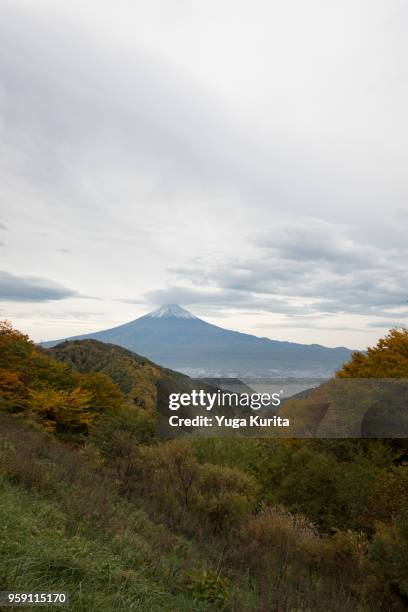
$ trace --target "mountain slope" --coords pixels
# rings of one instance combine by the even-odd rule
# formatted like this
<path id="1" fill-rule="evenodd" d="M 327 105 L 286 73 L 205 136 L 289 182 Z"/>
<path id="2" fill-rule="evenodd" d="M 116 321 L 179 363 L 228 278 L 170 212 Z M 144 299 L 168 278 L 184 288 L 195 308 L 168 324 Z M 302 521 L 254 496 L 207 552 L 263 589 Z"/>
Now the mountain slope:
<path id="1" fill-rule="evenodd" d="M 266 375 L 329 376 L 351 357 L 351 351 L 345 347 L 329 348 L 316 344 L 308 345 L 272 340 L 222 328 L 208 323 L 176 305 L 165 305 L 155 311 L 130 322 L 110 329 L 79 336 L 71 339 L 83 339 L 90 338 L 118 345 L 145 356 L 161 365 L 187 373 L 193 376 L 242 375 Z M 45 347 L 55 346 L 59 341 L 43 343 Z"/>
<path id="2" fill-rule="evenodd" d="M 85 374 L 95 372 L 106 374 L 135 405 L 146 408 L 157 409 L 160 414 L 168 415 L 168 399 L 170 393 L 189 393 L 194 389 L 203 389 L 213 393 L 217 386 L 212 386 L 203 381 L 195 381 L 186 375 L 159 366 L 149 360 L 121 347 L 90 339 L 82 340 L 66 341 L 47 351 L 53 358 L 70 366 L 75 370 Z M 190 412 L 187 410 L 180 410 L 182 414 Z"/>

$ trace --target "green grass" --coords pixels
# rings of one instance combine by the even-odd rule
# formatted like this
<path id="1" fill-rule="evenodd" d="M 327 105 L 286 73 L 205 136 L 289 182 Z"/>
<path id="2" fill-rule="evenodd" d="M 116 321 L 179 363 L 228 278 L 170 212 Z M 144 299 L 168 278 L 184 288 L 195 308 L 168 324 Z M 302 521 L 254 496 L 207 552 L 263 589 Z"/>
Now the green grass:
<path id="1" fill-rule="evenodd" d="M 78 611 L 142 610 L 151 612 L 183 610 L 189 611 L 209 609 L 206 605 L 198 603 L 182 588 L 172 556 L 168 554 L 158 561 L 157 553 L 148 541 L 139 534 L 127 534 L 108 540 L 80 529 L 75 533 L 67 523 L 67 517 L 49 501 L 41 498 L 35 492 L 25 490 L 0 478 L 0 583 L 3 590 L 42 591 L 46 592 L 67 591 L 70 595 L 70 610 Z M 24 610 L 34 609 L 25 606 Z"/>

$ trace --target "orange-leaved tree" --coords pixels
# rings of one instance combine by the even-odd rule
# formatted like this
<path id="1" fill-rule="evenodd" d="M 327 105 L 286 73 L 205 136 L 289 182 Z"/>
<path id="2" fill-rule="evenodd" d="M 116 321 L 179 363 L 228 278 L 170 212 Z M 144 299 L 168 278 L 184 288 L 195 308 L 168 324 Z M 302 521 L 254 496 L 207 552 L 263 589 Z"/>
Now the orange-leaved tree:
<path id="1" fill-rule="evenodd" d="M 401 329 L 391 329 L 385 338 L 380 339 L 376 346 L 368 348 L 366 353 L 358 352 L 353 353 L 351 360 L 342 366 L 342 368 L 337 372 L 336 376 L 342 378 L 408 378 L 408 329 L 403 328 Z"/>
<path id="2" fill-rule="evenodd" d="M 45 351 L 35 346 L 28 336 L 14 329 L 10 322 L 4 321 L 0 323 L 0 408 L 9 412 L 20 412 L 32 417 L 49 431 L 78 433 L 87 434 L 91 425 L 101 414 L 116 414 L 125 402 L 124 396 L 116 384 L 107 376 L 101 373 L 82 374 L 72 369 L 69 365 L 58 362 Z"/>

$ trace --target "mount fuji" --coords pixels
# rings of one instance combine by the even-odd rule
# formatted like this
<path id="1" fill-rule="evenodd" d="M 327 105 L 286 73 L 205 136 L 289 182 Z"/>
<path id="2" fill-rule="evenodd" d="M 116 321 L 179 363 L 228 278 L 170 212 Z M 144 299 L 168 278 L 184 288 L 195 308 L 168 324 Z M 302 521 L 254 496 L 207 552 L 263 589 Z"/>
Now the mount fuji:
<path id="1" fill-rule="evenodd" d="M 289 342 L 272 340 L 230 330 L 208 323 L 176 304 L 167 304 L 154 311 L 129 322 L 110 329 L 69 338 L 65 340 L 95 339 L 104 342 L 118 345 L 146 357 L 160 365 L 183 372 L 193 377 L 224 376 L 267 376 L 326 377 L 332 375 L 351 355 L 352 351 L 344 347 L 330 348 L 315 344 L 308 345 Z M 44 347 L 52 347 L 64 341 L 59 340 L 42 343 Z"/>

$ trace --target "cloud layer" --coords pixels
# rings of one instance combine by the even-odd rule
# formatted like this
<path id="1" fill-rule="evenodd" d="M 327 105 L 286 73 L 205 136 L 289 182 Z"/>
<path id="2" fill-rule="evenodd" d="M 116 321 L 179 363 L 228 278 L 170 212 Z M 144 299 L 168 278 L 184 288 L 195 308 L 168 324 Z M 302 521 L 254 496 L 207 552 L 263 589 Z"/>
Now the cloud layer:
<path id="1" fill-rule="evenodd" d="M 408 270 L 405 263 L 408 259 L 408 250 L 380 248 L 359 243 L 350 238 L 350 228 L 312 218 L 300 218 L 287 225 L 275 226 L 273 232 L 265 236 L 260 235 L 253 241 L 258 250 L 257 256 L 250 259 L 232 259 L 214 262 L 205 261 L 192 266 L 172 270 L 181 281 L 201 287 L 189 290 L 174 286 L 169 291 L 161 291 L 150 296 L 156 300 L 181 298 L 184 303 L 217 304 L 224 307 L 253 308 L 292 315 L 351 314 L 382 316 L 389 317 L 391 309 L 402 309 L 401 315 L 408 316 Z"/>
<path id="2" fill-rule="evenodd" d="M 405 29 L 408 7 L 398 0 L 293 1 L 256 2 L 220 0 L 215 4 L 196 1 L 168 5 L 164 0 L 101 2 L 73 0 L 67 3 L 4 0 L 1 7 L 0 100 L 0 186 L 2 245 L 2 296 L 6 316 L 18 318 L 34 336 L 62 337 L 74 334 L 76 322 L 90 311 L 95 329 L 133 319 L 158 303 L 177 302 L 195 309 L 203 317 L 249 332 L 262 328 L 281 339 L 364 346 L 377 338 L 382 321 L 406 321 L 408 186 L 406 168 L 408 83 L 405 64 L 408 47 Z M 89 304 L 83 296 L 91 294 L 102 298 Z M 50 321 L 47 330 L 39 329 L 36 321 Z M 25 304 L 36 301 L 37 314 Z"/>
<path id="3" fill-rule="evenodd" d="M 0 301 L 25 302 L 46 302 L 79 296 L 77 292 L 69 289 L 57 283 L 44 278 L 35 277 L 27 276 L 29 277 L 18 276 L 4 271 L 0 271 Z"/>

